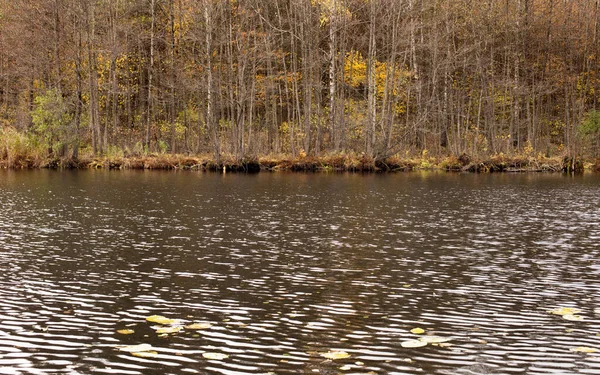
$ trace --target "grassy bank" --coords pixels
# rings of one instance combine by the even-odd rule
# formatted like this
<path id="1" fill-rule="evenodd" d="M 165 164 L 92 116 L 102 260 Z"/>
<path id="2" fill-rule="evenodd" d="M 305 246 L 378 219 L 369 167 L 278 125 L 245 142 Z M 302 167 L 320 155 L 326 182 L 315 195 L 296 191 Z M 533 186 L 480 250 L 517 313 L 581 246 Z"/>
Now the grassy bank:
<path id="1" fill-rule="evenodd" d="M 28 168 L 77 169 L 95 168 L 100 169 L 115 169 L 186 170 L 255 173 L 261 171 L 290 171 L 309 172 L 326 171 L 349 172 L 389 172 L 427 170 L 435 170 L 482 173 L 495 172 L 564 172 L 590 170 L 600 170 L 600 162 L 574 160 L 567 157 L 554 157 L 508 156 L 500 154 L 486 159 L 474 160 L 467 155 L 443 157 L 432 157 L 425 154 L 414 157 L 399 155 L 380 160 L 361 154 L 338 153 L 316 157 L 312 156 L 294 157 L 287 155 L 272 155 L 236 160 L 232 157 L 223 157 L 218 161 L 208 155 L 153 154 L 137 155 L 125 155 L 121 153 L 104 156 L 94 156 L 83 152 L 78 158 L 56 157 L 48 156 L 44 151 L 27 144 L 24 139 L 22 144 L 13 145 L 10 153 L 0 147 L 0 168 L 24 169 Z"/>

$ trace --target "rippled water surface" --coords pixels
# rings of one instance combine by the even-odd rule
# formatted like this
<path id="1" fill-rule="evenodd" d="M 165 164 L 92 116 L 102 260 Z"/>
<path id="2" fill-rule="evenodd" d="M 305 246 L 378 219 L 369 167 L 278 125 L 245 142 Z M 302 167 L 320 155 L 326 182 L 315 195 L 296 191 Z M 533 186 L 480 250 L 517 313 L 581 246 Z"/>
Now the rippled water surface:
<path id="1" fill-rule="evenodd" d="M 600 176 L 512 175 L 419 174 L 363 175 L 289 174 L 228 175 L 191 173 L 79 171 L 0 171 L 0 374 L 408 374 L 600 374 L 600 353 L 579 353 L 570 350 L 579 347 L 600 348 Z M 146 319 L 150 314 L 182 319 L 182 324 L 211 323 L 210 328 L 160 335 Z M 435 335 L 451 339 L 446 344 L 404 349 L 400 343 L 426 335 Z M 141 358 L 116 348 L 135 344 L 151 344 L 156 354 Z M 569 321 L 547 312 L 556 307 L 579 308 L 582 321 Z M 345 351 L 350 357 L 331 361 L 319 355 L 332 350 Z M 223 360 L 206 359 L 205 353 L 227 354 Z M 409 331 L 417 326 L 427 331 L 420 336 Z M 117 333 L 130 328 L 134 334 Z"/>

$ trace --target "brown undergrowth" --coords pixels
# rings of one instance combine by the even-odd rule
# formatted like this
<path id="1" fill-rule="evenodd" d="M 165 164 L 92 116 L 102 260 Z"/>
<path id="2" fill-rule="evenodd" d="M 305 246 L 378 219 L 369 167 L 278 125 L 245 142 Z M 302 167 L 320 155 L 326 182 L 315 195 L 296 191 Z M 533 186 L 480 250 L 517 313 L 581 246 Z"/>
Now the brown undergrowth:
<path id="1" fill-rule="evenodd" d="M 239 160 L 229 156 L 222 156 L 218 161 L 208 155 L 157 154 L 131 155 L 116 154 L 109 156 L 96 157 L 85 153 L 76 158 L 63 158 L 48 156 L 46 151 L 27 143 L 28 140 L 16 138 L 11 139 L 10 145 L 0 145 L 0 168 L 26 168 L 79 169 L 89 168 L 118 170 L 125 169 L 164 170 L 185 170 L 252 173 L 263 171 L 328 172 L 389 172 L 423 170 L 438 170 L 479 173 L 502 172 L 582 172 L 585 164 L 580 158 L 556 157 L 508 156 L 501 154 L 480 160 L 474 160 L 468 155 L 440 157 L 431 157 L 426 154 L 411 157 L 397 155 L 383 159 L 375 159 L 364 154 L 346 153 L 338 153 L 319 156 L 305 156 L 293 157 L 289 155 L 270 155 Z M 600 160 L 586 163 L 588 169 L 600 172 Z"/>

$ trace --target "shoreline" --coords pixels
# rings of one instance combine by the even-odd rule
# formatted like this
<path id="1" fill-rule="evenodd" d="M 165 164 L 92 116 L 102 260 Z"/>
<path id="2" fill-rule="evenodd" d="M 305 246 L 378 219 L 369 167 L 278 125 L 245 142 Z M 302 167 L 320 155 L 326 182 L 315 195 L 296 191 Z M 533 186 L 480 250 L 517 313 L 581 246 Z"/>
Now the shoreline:
<path id="1" fill-rule="evenodd" d="M 69 158 L 51 158 L 40 160 L 25 158 L 17 160 L 0 160 L 0 168 L 5 169 L 99 169 L 120 170 L 124 169 L 135 170 L 186 170 L 249 173 L 285 171 L 300 172 L 341 172 L 374 173 L 404 172 L 430 170 L 453 172 L 488 173 L 560 172 L 565 173 L 580 173 L 584 171 L 600 171 L 600 161 L 593 162 L 567 157 L 509 157 L 502 154 L 479 160 L 473 160 L 467 155 L 443 157 L 428 157 L 404 158 L 395 156 L 377 160 L 365 155 L 343 154 L 335 154 L 317 157 L 309 156 L 292 157 L 288 155 L 267 156 L 243 159 L 239 161 L 224 156 L 219 162 L 206 155 L 158 154 L 145 155 L 92 157 L 84 156 L 77 159 Z"/>

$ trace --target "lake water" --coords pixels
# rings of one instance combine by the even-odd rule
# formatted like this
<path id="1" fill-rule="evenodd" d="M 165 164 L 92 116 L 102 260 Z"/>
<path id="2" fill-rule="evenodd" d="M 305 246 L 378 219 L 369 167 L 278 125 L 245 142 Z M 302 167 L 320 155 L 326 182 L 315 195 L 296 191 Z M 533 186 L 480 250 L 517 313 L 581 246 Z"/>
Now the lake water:
<path id="1" fill-rule="evenodd" d="M 262 173 L 255 175 L 127 171 L 41 171 L 0 171 L 0 374 L 427 374 L 600 374 L 600 353 L 576 352 L 573 348 L 600 348 L 600 176 L 596 175 L 403 173 L 382 175 Z M 435 336 L 450 341 L 416 348 L 402 347 L 403 341 Z M 547 311 L 560 307 L 578 308 L 573 321 Z M 154 314 L 181 320 L 178 324 L 162 325 L 145 320 Z M 151 344 L 141 356 L 119 349 L 123 345 Z M 328 352 L 343 358 L 329 360 L 321 355 Z M 423 334 L 410 333 L 413 328 L 423 328 Z"/>

